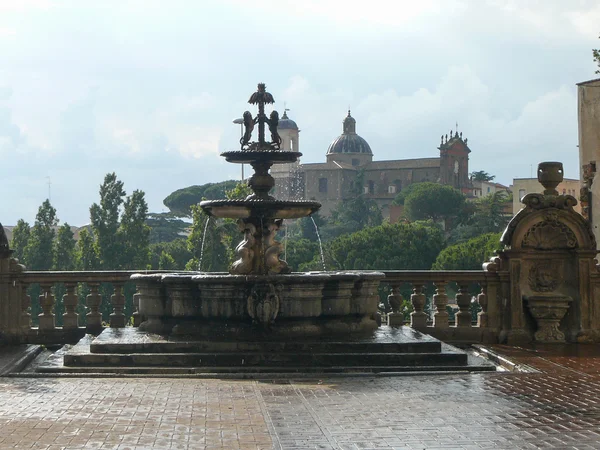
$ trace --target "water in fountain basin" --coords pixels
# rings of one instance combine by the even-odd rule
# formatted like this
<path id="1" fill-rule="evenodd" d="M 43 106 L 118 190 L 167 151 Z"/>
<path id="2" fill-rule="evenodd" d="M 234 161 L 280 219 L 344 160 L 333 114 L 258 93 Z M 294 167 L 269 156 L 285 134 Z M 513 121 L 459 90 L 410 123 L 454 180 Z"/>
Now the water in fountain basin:
<path id="1" fill-rule="evenodd" d="M 204 247 L 206 239 L 206 235 L 208 227 L 209 222 L 211 218 L 207 217 L 204 227 L 203 235 L 202 238 L 200 256 L 198 270 L 201 271 L 204 251 Z"/>
<path id="2" fill-rule="evenodd" d="M 318 229 L 317 225 L 313 217 L 311 215 L 310 217 L 311 219 L 315 228 L 316 235 L 318 239 L 320 252 L 321 260 L 323 266 L 323 270 L 326 271 L 326 267 L 325 263 L 323 250 L 322 243 Z"/>

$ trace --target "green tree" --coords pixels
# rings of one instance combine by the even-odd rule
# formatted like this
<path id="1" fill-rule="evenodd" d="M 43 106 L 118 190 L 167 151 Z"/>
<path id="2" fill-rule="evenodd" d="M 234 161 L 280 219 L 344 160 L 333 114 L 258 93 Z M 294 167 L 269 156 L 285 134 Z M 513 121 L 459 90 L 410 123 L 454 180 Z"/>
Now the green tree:
<path id="1" fill-rule="evenodd" d="M 390 270 L 413 269 L 429 269 L 444 245 L 443 233 L 439 226 L 431 222 L 415 222 L 413 223 L 399 223 L 393 224 L 385 223 L 379 226 L 367 228 L 351 234 L 341 236 L 326 244 L 324 250 L 328 270 L 367 270 L 386 269 Z M 304 265 L 301 269 L 319 269 L 321 256 L 317 255 L 310 266 Z"/>
<path id="2" fill-rule="evenodd" d="M 169 242 L 154 243 L 150 245 L 150 249 L 151 259 L 150 263 L 152 269 L 160 269 L 160 258 L 163 253 L 169 255 L 173 260 L 175 265 L 174 265 L 173 269 L 178 270 L 184 270 L 188 262 L 193 256 L 187 247 L 187 239 L 180 238 Z"/>
<path id="3" fill-rule="evenodd" d="M 159 266 L 158 268 L 162 270 L 175 270 L 177 269 L 177 265 L 175 261 L 171 255 L 163 251 L 160 256 L 159 261 Z"/>
<path id="4" fill-rule="evenodd" d="M 146 223 L 150 228 L 150 233 L 149 240 L 151 244 L 162 242 L 169 242 L 180 238 L 187 228 L 191 226 L 191 223 L 180 219 L 172 213 L 148 213 L 147 216 Z"/>
<path id="5" fill-rule="evenodd" d="M 321 229 L 328 223 L 321 215 L 318 211 L 309 216 L 299 219 L 298 222 L 302 239 L 307 239 L 314 242 L 317 242 L 319 237 L 318 235 L 319 231 L 317 231 Z"/>
<path id="6" fill-rule="evenodd" d="M 147 218 L 148 207 L 144 197 L 144 191 L 136 190 L 124 201 L 124 210 L 121 219 L 119 230 L 119 240 L 122 247 L 121 253 L 122 257 L 121 268 L 136 269 L 142 269 L 146 268 L 149 262 L 149 241 L 150 227 L 145 223 Z"/>
<path id="7" fill-rule="evenodd" d="M 186 270 L 200 270 L 208 272 L 219 272 L 227 270 L 229 261 L 228 248 L 223 242 L 222 228 L 219 225 L 216 218 L 212 218 L 206 215 L 198 205 L 192 205 L 191 208 L 193 220 L 192 231 L 188 238 L 188 249 L 193 256 L 186 266 Z"/>
<path id="8" fill-rule="evenodd" d="M 124 200 L 125 192 L 123 188 L 123 182 L 118 180 L 114 172 L 106 175 L 103 183 L 100 188 L 100 204 L 94 203 L 90 208 L 90 215 L 92 228 L 95 239 L 95 246 L 100 268 L 107 270 L 114 270 L 119 268 L 122 257 L 121 252 L 121 245 L 120 238 L 118 234 L 119 226 L 119 211 Z"/>
<path id="9" fill-rule="evenodd" d="M 75 265 L 78 270 L 93 270 L 99 268 L 99 264 L 93 236 L 86 228 L 79 231 L 79 239 L 76 246 L 75 253 Z"/>
<path id="10" fill-rule="evenodd" d="M 197 204 L 203 199 L 213 200 L 214 199 L 221 199 L 226 197 L 226 191 L 234 189 L 239 182 L 234 180 L 230 180 L 218 183 L 209 183 L 202 185 L 190 186 L 173 192 L 163 200 L 163 204 L 168 207 L 171 212 L 178 216 L 193 217 L 192 206 Z"/>
<path id="11" fill-rule="evenodd" d="M 473 181 L 489 182 L 495 179 L 495 176 L 488 173 L 482 170 L 480 171 L 474 171 L 470 174 Z"/>
<path id="12" fill-rule="evenodd" d="M 462 243 L 450 246 L 440 252 L 432 266 L 432 270 L 477 270 L 482 268 L 482 264 L 495 254 L 501 249 L 500 237 L 501 233 L 487 233 Z"/>
<path id="13" fill-rule="evenodd" d="M 30 238 L 24 252 L 24 258 L 27 263 L 28 269 L 33 270 L 47 270 L 51 269 L 54 259 L 54 252 L 53 243 L 55 235 L 55 228 L 58 224 L 58 220 L 55 209 L 47 199 L 39 208 L 36 217 L 34 225 L 31 230 Z"/>
<path id="14" fill-rule="evenodd" d="M 424 182 L 422 183 L 413 183 L 402 189 L 395 197 L 392 204 L 397 205 L 404 205 L 406 197 L 416 190 L 425 185 L 437 185 L 437 183 L 429 182 Z"/>
<path id="15" fill-rule="evenodd" d="M 320 259 L 319 243 L 317 242 L 306 239 L 295 239 L 286 241 L 285 254 L 281 256 L 285 258 L 287 263 L 292 270 L 297 271 L 303 264 L 308 263 L 318 257 Z"/>
<path id="16" fill-rule="evenodd" d="M 59 228 L 54 245 L 54 261 L 53 266 L 54 270 L 74 270 L 76 262 L 75 253 L 76 242 L 74 238 L 74 234 L 69 225 L 66 223 Z"/>
<path id="17" fill-rule="evenodd" d="M 510 216 L 505 213 L 506 206 L 512 204 L 511 198 L 502 192 L 496 192 L 487 196 L 478 199 L 473 202 L 469 202 L 468 218 L 464 223 L 452 230 L 447 243 L 454 244 L 463 242 L 486 233 L 496 233 L 504 230 L 510 220 Z"/>
<path id="18" fill-rule="evenodd" d="M 416 189 L 405 198 L 404 207 L 404 215 L 411 220 L 429 220 L 438 221 L 443 220 L 446 225 L 448 220 L 459 216 L 464 208 L 466 199 L 464 195 L 459 191 L 451 187 L 434 183 L 420 183 Z"/>
<path id="19" fill-rule="evenodd" d="M 31 233 L 31 229 L 28 223 L 21 218 L 17 223 L 17 225 L 13 228 L 12 239 L 10 247 L 14 252 L 13 256 L 18 259 L 22 263 L 27 265 L 27 261 L 25 259 L 25 249 L 29 241 Z"/>

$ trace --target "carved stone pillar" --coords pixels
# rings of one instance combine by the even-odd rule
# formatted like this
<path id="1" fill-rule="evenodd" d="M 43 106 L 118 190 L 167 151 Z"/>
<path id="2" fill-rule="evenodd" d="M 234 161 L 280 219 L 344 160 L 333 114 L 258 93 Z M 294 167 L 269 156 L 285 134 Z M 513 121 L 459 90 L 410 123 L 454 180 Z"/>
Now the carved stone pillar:
<path id="1" fill-rule="evenodd" d="M 78 314 L 76 310 L 78 303 L 78 296 L 76 293 L 77 283 L 65 283 L 66 292 L 63 296 L 63 301 L 65 312 L 63 315 L 63 327 L 66 329 L 73 329 L 78 327 Z"/>
<path id="2" fill-rule="evenodd" d="M 39 302 L 43 312 L 38 315 L 39 319 L 39 331 L 51 330 L 55 329 L 55 316 L 53 311 L 55 302 L 55 298 L 52 292 L 52 284 L 42 284 L 40 287 L 40 291 Z"/>
<path id="3" fill-rule="evenodd" d="M 122 291 L 123 287 L 123 283 L 113 283 L 114 288 L 114 292 L 111 297 L 111 303 L 113 310 L 110 316 L 110 328 L 125 328 L 125 317 L 124 312 L 125 298 Z"/>
<path id="4" fill-rule="evenodd" d="M 433 322 L 433 326 L 437 328 L 448 328 L 449 324 L 449 315 L 446 308 L 448 303 L 448 297 L 446 293 L 446 287 L 447 283 L 444 281 L 438 281 L 434 283 L 436 288 L 436 292 L 433 297 L 433 303 L 435 307 L 435 310 Z"/>
<path id="5" fill-rule="evenodd" d="M 404 315 L 401 309 L 403 298 L 400 292 L 400 284 L 393 284 L 390 290 L 390 293 L 387 298 L 391 311 L 387 316 L 388 318 L 388 326 L 400 326 L 404 325 Z"/>
<path id="6" fill-rule="evenodd" d="M 89 311 L 86 315 L 87 327 L 86 325 L 87 333 L 96 334 L 102 331 L 102 315 L 99 310 L 102 300 L 102 298 L 99 292 L 99 283 L 95 282 L 96 283 L 89 283 L 90 292 L 86 298 L 86 303 Z"/>
<path id="7" fill-rule="evenodd" d="M 458 282 L 458 291 L 455 297 L 459 310 L 456 314 L 455 319 L 456 323 L 456 327 L 471 327 L 471 323 L 472 319 L 470 310 L 471 296 L 468 292 L 469 282 Z"/>
<path id="8" fill-rule="evenodd" d="M 423 292 L 424 288 L 423 284 L 413 284 L 413 293 L 411 296 L 411 302 L 413 306 L 414 310 L 410 315 L 411 317 L 411 327 L 417 329 L 423 329 L 427 327 L 427 315 L 424 311 L 425 301 L 426 303 L 426 297 Z"/>

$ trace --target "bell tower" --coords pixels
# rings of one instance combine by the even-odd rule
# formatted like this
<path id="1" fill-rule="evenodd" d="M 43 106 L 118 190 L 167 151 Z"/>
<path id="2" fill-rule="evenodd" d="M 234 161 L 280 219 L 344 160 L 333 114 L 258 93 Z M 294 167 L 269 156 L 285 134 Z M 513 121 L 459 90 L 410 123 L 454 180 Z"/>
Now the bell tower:
<path id="1" fill-rule="evenodd" d="M 469 171 L 468 163 L 470 150 L 467 144 L 468 138 L 463 139 L 462 132 L 453 132 L 451 129 L 449 139 L 447 134 L 442 136 L 439 148 L 440 152 L 440 176 L 439 183 L 451 186 L 466 194 L 470 192 Z"/>

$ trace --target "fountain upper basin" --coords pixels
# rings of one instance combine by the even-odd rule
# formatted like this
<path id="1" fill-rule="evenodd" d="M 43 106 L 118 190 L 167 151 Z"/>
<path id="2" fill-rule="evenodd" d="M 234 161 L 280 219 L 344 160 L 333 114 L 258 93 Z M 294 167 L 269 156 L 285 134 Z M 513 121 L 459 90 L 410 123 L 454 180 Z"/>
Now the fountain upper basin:
<path id="1" fill-rule="evenodd" d="M 258 217 L 284 219 L 291 219 L 302 218 L 310 215 L 317 211 L 320 207 L 320 203 L 312 201 L 301 201 L 261 200 L 263 199 L 247 200 L 213 200 L 203 201 L 199 204 L 205 212 L 210 215 L 219 218 L 243 219 L 253 217 Z"/>

